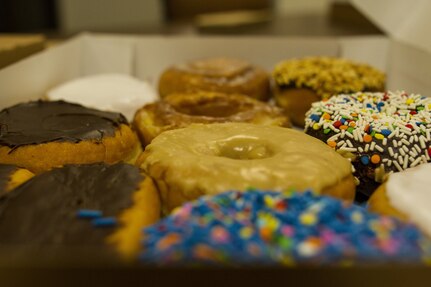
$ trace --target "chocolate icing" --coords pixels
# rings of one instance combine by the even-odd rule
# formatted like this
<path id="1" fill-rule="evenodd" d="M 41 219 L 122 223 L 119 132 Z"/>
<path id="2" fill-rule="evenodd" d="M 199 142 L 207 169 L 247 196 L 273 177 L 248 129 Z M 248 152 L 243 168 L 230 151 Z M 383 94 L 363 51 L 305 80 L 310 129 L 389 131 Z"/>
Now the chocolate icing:
<path id="1" fill-rule="evenodd" d="M 88 165 L 68 165 L 36 176 L 5 196 L 0 204 L 0 244 L 51 245 L 102 245 L 106 237 L 113 232 L 115 227 L 94 228 L 89 220 L 77 218 L 75 213 L 80 209 L 93 209 L 102 211 L 104 217 L 118 216 L 124 210 L 132 205 L 132 194 L 139 189 L 139 183 L 144 179 L 138 168 L 129 164 L 119 163 L 111 166 L 99 163 Z"/>
<path id="2" fill-rule="evenodd" d="M 6 192 L 6 188 L 10 179 L 12 173 L 14 173 L 18 168 L 17 166 L 5 164 L 0 164 L 0 198 Z"/>
<path id="3" fill-rule="evenodd" d="M 118 113 L 106 112 L 88 108 L 83 106 L 62 101 L 34 101 L 16 105 L 5 109 L 0 112 L 0 145 L 7 146 L 14 149 L 24 145 L 38 144 L 56 141 L 78 142 L 84 140 L 95 140 L 100 141 L 105 135 L 109 136 L 113 136 L 117 127 L 121 124 L 128 124 L 124 116 Z"/>
<path id="4" fill-rule="evenodd" d="M 356 157 L 351 161 L 355 169 L 354 175 L 360 179 L 360 183 L 356 189 L 355 202 L 360 203 L 365 203 L 381 183 L 376 182 L 374 178 L 375 176 L 375 170 L 377 166 L 371 164 L 367 166 L 360 163 L 360 159 L 362 155 L 367 155 L 371 157 L 374 152 L 371 151 L 367 152 L 362 152 L 364 153 L 356 152 L 352 153 Z M 325 143 L 334 134 L 325 134 L 320 130 L 316 131 L 312 129 L 308 129 L 306 133 L 311 136 L 321 140 Z M 380 154 L 385 157 L 389 156 L 388 148 L 392 147 L 395 152 L 398 152 L 399 148 L 394 146 L 390 140 L 384 149 Z M 365 148 L 366 143 L 352 142 L 353 146 L 356 147 L 360 146 Z M 385 168 L 387 173 L 391 172 L 397 172 L 395 166 Z M 378 140 L 372 139 L 376 144 L 379 144 Z"/>

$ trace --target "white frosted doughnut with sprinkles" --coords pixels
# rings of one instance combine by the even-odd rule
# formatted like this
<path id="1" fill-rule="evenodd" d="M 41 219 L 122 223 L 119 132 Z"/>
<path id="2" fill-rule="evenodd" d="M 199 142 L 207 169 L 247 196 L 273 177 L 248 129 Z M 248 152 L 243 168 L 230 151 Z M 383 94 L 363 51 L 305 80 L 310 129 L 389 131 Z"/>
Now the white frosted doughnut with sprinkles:
<path id="1" fill-rule="evenodd" d="M 431 149 L 431 98 L 415 94 L 409 94 L 405 92 L 397 91 L 398 92 L 341 94 L 326 100 L 313 103 L 312 108 L 307 112 L 305 129 L 306 133 L 322 140 L 342 154 L 351 159 L 353 165 L 356 170 L 355 175 L 359 180 L 357 200 L 362 201 L 367 199 L 388 174 L 404 170 L 430 161 Z M 352 146 L 346 143 L 348 139 Z"/>

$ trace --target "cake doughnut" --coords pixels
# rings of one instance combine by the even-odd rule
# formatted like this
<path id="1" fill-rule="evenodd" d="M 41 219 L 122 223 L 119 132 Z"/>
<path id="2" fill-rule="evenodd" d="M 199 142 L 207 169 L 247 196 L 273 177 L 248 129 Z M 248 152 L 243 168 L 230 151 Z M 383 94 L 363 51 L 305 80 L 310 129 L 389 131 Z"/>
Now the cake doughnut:
<path id="1" fill-rule="evenodd" d="M 262 101 L 269 99 L 270 95 L 270 90 L 269 77 L 268 73 L 261 68 L 254 66 L 247 62 L 242 60 L 229 58 L 209 58 L 189 62 L 173 66 L 164 71 L 160 77 L 159 82 L 159 93 L 162 98 L 173 93 L 192 93 L 202 91 L 208 91 L 219 92 L 229 94 L 243 94 Z"/>
<path id="2" fill-rule="evenodd" d="M 139 259 L 141 263 L 150 265 L 199 266 L 245 266 L 339 265 L 363 265 L 387 263 L 408 264 L 422 264 L 431 254 L 423 245 L 430 240 L 413 224 L 404 223 L 394 218 L 376 215 L 358 206 L 344 203 L 334 198 L 316 195 L 309 191 L 302 193 L 284 193 L 254 190 L 243 192 L 232 191 L 214 196 L 205 196 L 193 202 L 184 204 L 170 215 L 154 225 L 144 229 Z"/>
<path id="3" fill-rule="evenodd" d="M 161 134 L 152 141 L 138 159 L 137 163 L 154 181 L 161 195 L 163 211 L 168 213 L 177 206 L 206 194 L 213 195 L 228 190 L 245 190 L 249 187 L 264 189 L 284 190 L 294 188 L 301 190 L 311 188 L 319 193 L 330 195 L 348 200 L 353 200 L 355 187 L 350 162 L 319 141 L 298 131 L 274 126 L 265 126 L 246 123 L 222 123 L 209 125 L 197 124 L 181 129 L 167 131 Z"/>
<path id="4" fill-rule="evenodd" d="M 383 91 L 385 86 L 385 75 L 381 72 L 365 64 L 356 63 L 346 59 L 326 57 L 307 57 L 307 58 L 287 60 L 277 64 L 273 72 L 273 79 L 275 100 L 278 105 L 286 110 L 294 125 L 304 127 L 304 115 L 310 108 L 312 103 L 318 101 L 327 99 L 333 95 L 344 93 L 351 93 L 363 91 L 376 92 Z"/>
<path id="5" fill-rule="evenodd" d="M 431 118 L 431 98 L 403 92 L 388 92 L 384 93 L 362 93 L 337 95 L 328 100 L 314 103 L 311 109 L 307 112 L 305 120 L 306 124 L 305 129 L 306 133 L 323 141 L 345 156 L 350 159 L 356 171 L 354 174 L 360 182 L 356 199 L 360 202 L 366 201 L 372 193 L 384 180 L 389 173 L 401 171 L 430 161 L 431 145 L 430 130 Z"/>
<path id="6" fill-rule="evenodd" d="M 115 163 L 121 161 L 134 163 L 141 150 L 141 146 L 136 135 L 131 129 L 126 119 L 120 113 L 105 112 L 62 101 L 34 101 L 16 105 L 0 111 L 0 123 L 1 127 L 0 140 L 0 163 L 7 164 L 14 164 L 27 169 L 34 173 L 39 173 L 66 164 L 75 164 L 99 162 Z"/>
<path id="7" fill-rule="evenodd" d="M 101 110 L 121 113 L 130 121 L 132 120 L 137 107 L 156 101 L 158 97 L 156 91 L 149 83 L 139 80 L 128 75 L 120 74 L 99 74 L 76 79 L 62 84 L 48 91 L 46 96 L 50 100 L 64 100 L 68 102 L 77 103 L 89 107 Z"/>
<path id="8" fill-rule="evenodd" d="M 68 165 L 39 174 L 7 194 L 0 204 L 0 246 L 8 245 L 21 246 L 46 247 L 53 248 L 69 246 L 84 247 L 92 246 L 103 251 L 127 255 L 130 250 L 139 249 L 140 229 L 156 222 L 160 216 L 160 201 L 151 179 L 142 174 L 138 168 L 132 165 L 121 163 L 110 165 L 103 163 L 84 165 Z M 122 230 L 129 230 L 131 225 L 137 229 L 136 233 L 127 232 L 119 237 L 116 233 Z M 133 220 L 128 220 L 131 213 L 135 213 L 139 209 Z"/>
<path id="9" fill-rule="evenodd" d="M 427 163 L 398 173 L 391 174 L 388 178 L 386 182 L 381 185 L 371 197 L 368 204 L 368 208 L 372 211 L 387 215 L 394 216 L 406 221 L 411 221 L 417 225 L 431 237 L 431 207 L 429 198 L 431 194 L 430 189 L 431 181 L 430 177 L 431 173 L 431 164 Z"/>
<path id="10" fill-rule="evenodd" d="M 9 192 L 29 179 L 34 176 L 31 172 L 25 169 L 17 167 L 18 166 L 4 164 L 0 164 L 0 199 L 8 192 Z"/>
<path id="11" fill-rule="evenodd" d="M 133 121 L 133 125 L 138 134 L 145 145 L 150 143 L 153 138 L 164 131 L 185 127 L 193 123 L 202 123 L 206 124 L 211 123 L 234 122 L 249 122 L 257 124 L 270 125 L 274 125 L 286 127 L 290 127 L 290 123 L 288 119 L 278 108 L 243 95 L 235 94 L 227 94 L 211 92 L 198 92 L 193 94 L 172 94 L 155 103 L 147 105 L 138 110 Z"/>

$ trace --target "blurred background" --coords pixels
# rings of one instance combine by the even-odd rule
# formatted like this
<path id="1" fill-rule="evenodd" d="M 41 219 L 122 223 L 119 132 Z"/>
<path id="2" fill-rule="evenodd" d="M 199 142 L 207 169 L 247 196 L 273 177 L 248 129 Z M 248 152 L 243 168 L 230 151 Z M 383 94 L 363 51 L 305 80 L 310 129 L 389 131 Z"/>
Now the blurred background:
<path id="1" fill-rule="evenodd" d="M 19 60 L 60 42 L 82 31 L 110 33 L 177 35 L 237 35 L 324 36 L 369 35 L 383 34 L 381 30 L 372 23 L 351 3 L 357 0 L 230 0 L 64 0 L 0 0 L 0 68 L 7 66 Z"/>
<path id="2" fill-rule="evenodd" d="M 17 0 L 0 0 L 0 33 L 42 33 L 52 38 L 66 37 L 82 31 L 87 31 L 127 33 L 172 34 L 254 34 L 324 36 L 329 35 L 339 35 L 382 34 L 380 30 L 370 22 L 347 0 L 305 0 L 301 1 L 287 0 L 171 0 Z"/>

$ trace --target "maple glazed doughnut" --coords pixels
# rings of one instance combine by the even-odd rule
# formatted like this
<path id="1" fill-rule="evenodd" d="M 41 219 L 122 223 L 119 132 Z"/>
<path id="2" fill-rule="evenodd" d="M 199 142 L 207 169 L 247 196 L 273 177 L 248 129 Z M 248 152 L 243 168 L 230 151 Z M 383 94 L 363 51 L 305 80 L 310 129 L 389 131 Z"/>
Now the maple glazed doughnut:
<path id="1" fill-rule="evenodd" d="M 284 190 L 292 188 L 299 190 L 311 189 L 318 193 L 330 195 L 352 201 L 354 196 L 355 185 L 349 161 L 338 154 L 321 142 L 298 131 L 274 126 L 267 126 L 244 123 L 224 123 L 208 125 L 197 124 L 181 129 L 167 131 L 159 135 L 146 148 L 136 163 L 153 179 L 161 195 L 163 210 L 167 212 L 187 201 L 193 200 L 204 194 L 212 195 L 232 189 L 243 191 L 250 187 L 265 189 Z"/>
<path id="2" fill-rule="evenodd" d="M 242 60 L 229 58 L 209 58 L 189 62 L 173 66 L 164 71 L 161 76 L 159 82 L 159 93 L 162 98 L 173 93 L 185 93 L 203 91 L 209 91 L 220 92 L 230 94 L 243 94 L 259 100 L 267 100 L 270 96 L 270 87 L 269 76 L 267 72 L 261 68 L 254 66 L 247 62 Z"/>
<path id="3" fill-rule="evenodd" d="M 207 92 L 200 92 L 191 94 L 172 94 L 155 103 L 149 104 L 143 107 L 136 113 L 133 124 L 144 145 L 149 144 L 154 137 L 167 130 L 182 128 L 194 123 L 204 123 L 202 124 L 229 122 L 248 122 L 258 124 L 290 127 L 290 123 L 288 119 L 279 108 L 253 99 L 244 95 L 234 94 L 228 95 L 223 93 Z"/>
<path id="4" fill-rule="evenodd" d="M 304 125 L 304 116 L 313 102 L 328 98 L 334 95 L 344 93 L 351 93 L 363 91 L 376 92 L 383 91 L 385 86 L 385 75 L 376 69 L 368 65 L 364 64 L 356 63 L 346 59 L 325 57 L 309 57 L 301 59 L 292 59 L 284 61 L 278 64 L 273 71 L 273 77 L 275 88 L 275 98 L 277 105 L 285 109 L 294 124 L 303 127 Z"/>
<path id="5" fill-rule="evenodd" d="M 355 170 L 354 174 L 359 180 L 357 199 L 360 202 L 367 200 L 376 188 L 384 181 L 388 174 L 401 171 L 430 161 L 431 145 L 431 98 L 415 94 L 408 94 L 404 92 L 388 92 L 386 93 L 367 93 L 343 94 L 333 97 L 326 101 L 316 102 L 306 114 L 306 124 L 305 129 L 306 133 L 323 141 L 343 155 L 351 160 Z"/>

